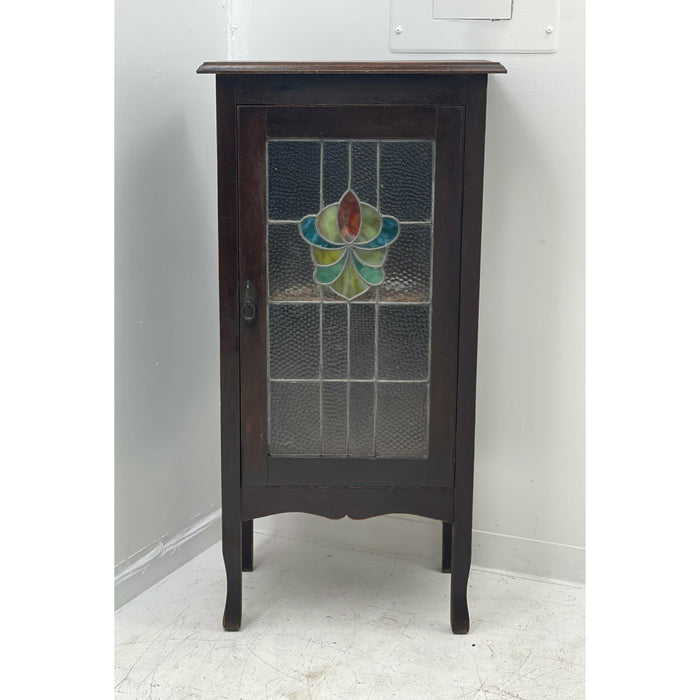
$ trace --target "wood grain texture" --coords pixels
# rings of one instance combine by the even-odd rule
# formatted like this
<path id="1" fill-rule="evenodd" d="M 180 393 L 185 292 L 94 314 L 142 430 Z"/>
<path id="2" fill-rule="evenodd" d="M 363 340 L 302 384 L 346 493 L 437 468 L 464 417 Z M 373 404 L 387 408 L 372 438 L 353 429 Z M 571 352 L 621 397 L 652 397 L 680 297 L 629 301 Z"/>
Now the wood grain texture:
<path id="1" fill-rule="evenodd" d="M 216 103 L 217 107 L 218 197 L 219 207 L 219 295 L 220 341 L 221 443 L 222 534 L 222 547 L 227 579 L 227 591 L 223 623 L 225 630 L 240 629 L 242 584 L 241 578 L 240 457 L 240 397 L 238 317 L 237 212 L 236 202 L 237 190 L 236 169 L 230 165 L 236 162 L 236 108 L 235 83 L 217 75 Z"/>
<path id="2" fill-rule="evenodd" d="M 431 468 L 431 462 L 427 459 L 342 457 L 269 457 L 268 459 L 268 486 L 275 486 L 398 486 L 425 486 L 428 482 L 428 474 Z"/>
<path id="3" fill-rule="evenodd" d="M 334 519 L 345 517 L 361 519 L 394 513 L 408 513 L 443 521 L 452 518 L 453 502 L 453 490 L 449 488 L 421 488 L 387 487 L 368 488 L 354 487 L 252 487 L 242 489 L 242 518 L 251 519 L 286 512 L 302 512 Z"/>
<path id="4" fill-rule="evenodd" d="M 461 223 L 461 209 L 462 153 L 464 109 L 460 107 L 443 107 L 437 109 L 434 189 L 433 278 L 431 334 L 430 437 L 431 468 L 428 473 L 428 486 L 452 486 L 454 478 L 455 422 L 454 417 L 456 399 L 458 326 L 459 318 L 459 262 Z"/>
<path id="5" fill-rule="evenodd" d="M 467 633 L 470 625 L 467 598 L 467 585 L 471 562 L 476 381 L 480 266 L 486 104 L 487 75 L 467 77 L 469 98 L 465 124 L 465 150 L 462 205 L 462 234 L 458 373 L 456 422 L 455 503 L 452 532 L 451 616 L 452 631 L 456 633 Z"/>
<path id="6" fill-rule="evenodd" d="M 361 62 L 281 62 L 221 61 L 205 62 L 196 70 L 199 74 L 254 74 L 258 75 L 275 74 L 345 74 L 349 73 L 398 75 L 403 74 L 456 74 L 460 75 L 471 74 L 506 73 L 505 67 L 499 62 L 479 60 L 469 60 L 465 61 L 383 61 Z"/>
<path id="7" fill-rule="evenodd" d="M 252 322 L 240 321 L 241 348 L 241 450 L 243 467 L 242 484 L 248 486 L 267 484 L 267 336 L 266 291 L 267 287 L 266 260 L 267 218 L 266 169 L 266 109 L 256 107 L 242 107 L 237 110 L 240 126 L 238 167 L 241 203 L 239 221 L 243 245 L 239 249 L 240 284 L 251 281 L 257 300 L 257 314 Z"/>
<path id="8" fill-rule="evenodd" d="M 431 107 L 361 106 L 345 106 L 337 107 L 320 106 L 314 107 L 270 107 L 267 111 L 267 133 L 268 137 L 357 138 L 434 138 L 436 126 L 435 109 Z"/>
<path id="9" fill-rule="evenodd" d="M 366 105 L 464 105 L 466 101 L 465 83 L 461 75 L 411 75 L 330 74 L 230 75 L 225 76 L 237 81 L 237 104 L 270 105 L 345 105 L 349 104 Z"/>

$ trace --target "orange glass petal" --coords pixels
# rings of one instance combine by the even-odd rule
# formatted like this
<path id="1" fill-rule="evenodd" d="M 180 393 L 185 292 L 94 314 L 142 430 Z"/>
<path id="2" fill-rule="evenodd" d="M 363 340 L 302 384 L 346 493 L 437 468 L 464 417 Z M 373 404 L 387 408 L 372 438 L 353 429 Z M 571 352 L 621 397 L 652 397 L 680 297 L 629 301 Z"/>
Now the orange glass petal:
<path id="1" fill-rule="evenodd" d="M 337 220 L 340 233 L 344 240 L 351 243 L 356 237 L 360 231 L 362 219 L 360 204 L 356 196 L 352 191 L 348 190 L 340 201 L 338 209 Z"/>

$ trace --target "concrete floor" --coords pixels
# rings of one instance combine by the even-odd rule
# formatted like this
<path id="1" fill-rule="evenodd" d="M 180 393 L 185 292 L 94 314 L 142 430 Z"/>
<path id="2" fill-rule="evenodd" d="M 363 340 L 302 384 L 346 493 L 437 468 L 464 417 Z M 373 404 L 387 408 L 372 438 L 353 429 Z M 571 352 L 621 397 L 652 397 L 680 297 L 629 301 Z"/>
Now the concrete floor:
<path id="1" fill-rule="evenodd" d="M 327 548 L 306 541 L 255 533 L 255 571 L 244 574 L 243 624 L 240 633 L 223 632 L 221 622 L 225 584 L 220 545 L 215 545 L 116 612 L 115 697 L 145 699 L 370 698 L 431 699 L 467 698 L 472 699 L 570 700 L 584 698 L 584 587 L 472 569 L 468 591 L 473 630 L 467 635 L 452 635 L 449 625 L 449 575 L 438 572 L 438 552 L 433 559 L 387 556 L 349 548 Z"/>

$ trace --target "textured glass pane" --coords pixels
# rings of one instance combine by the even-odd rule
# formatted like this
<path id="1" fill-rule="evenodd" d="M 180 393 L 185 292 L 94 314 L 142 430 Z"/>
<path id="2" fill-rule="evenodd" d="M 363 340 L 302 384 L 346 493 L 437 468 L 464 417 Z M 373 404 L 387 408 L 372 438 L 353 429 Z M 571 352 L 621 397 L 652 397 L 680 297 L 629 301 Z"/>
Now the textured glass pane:
<path id="1" fill-rule="evenodd" d="M 320 383 L 270 382 L 270 454 L 283 455 L 319 455 L 321 450 L 320 423 Z"/>
<path id="2" fill-rule="evenodd" d="M 377 390 L 376 456 L 404 456 L 423 457 L 427 455 L 428 446 L 427 423 L 428 383 L 378 383 Z"/>
<path id="3" fill-rule="evenodd" d="M 299 220 L 308 214 L 318 212 L 320 205 L 320 142 L 302 141 L 268 141 L 268 194 L 269 218 L 275 220 Z"/>
<path id="4" fill-rule="evenodd" d="M 375 304 L 350 304 L 350 376 L 354 379 L 374 379 L 375 367 Z"/>
<path id="5" fill-rule="evenodd" d="M 377 142 L 353 142 L 351 148 L 351 187 L 361 201 L 376 207 L 377 203 Z M 387 211 L 382 213 L 391 213 Z"/>
<path id="6" fill-rule="evenodd" d="M 389 214 L 402 221 L 427 221 L 431 219 L 433 179 L 433 142 L 413 141 L 415 142 L 382 142 L 380 148 L 380 209 L 383 214 Z"/>
<path id="7" fill-rule="evenodd" d="M 309 252 L 309 248 L 299 234 L 298 224 L 269 224 L 268 229 L 268 255 L 269 289 L 271 301 L 297 300 L 319 300 L 319 285 L 315 284 L 313 280 L 314 266 Z"/>
<path id="8" fill-rule="evenodd" d="M 270 378 L 275 379 L 293 379 L 318 378 L 320 370 L 320 318 L 320 304 L 270 304 L 269 311 Z"/>
<path id="9" fill-rule="evenodd" d="M 379 287 L 379 301 L 410 302 L 426 302 L 430 301 L 431 261 L 431 225 L 411 224 L 404 224 L 398 237 L 392 246 L 384 264 L 385 279 L 384 284 Z"/>
<path id="10" fill-rule="evenodd" d="M 379 305 L 378 369 L 379 379 L 415 380 L 428 378 L 430 327 L 430 307 L 426 305 Z"/>
<path id="11" fill-rule="evenodd" d="M 347 445 L 347 382 L 323 382 L 322 387 L 322 453 L 326 455 L 346 455 Z"/>
<path id="12" fill-rule="evenodd" d="M 339 201 L 348 187 L 349 180 L 348 173 L 348 159 L 349 147 L 348 142 L 324 142 L 323 149 L 323 206 Z"/>
<path id="13" fill-rule="evenodd" d="M 374 383 L 368 382 L 351 382 L 349 386 L 350 401 L 349 448 L 350 455 L 359 456 L 372 456 L 374 449 Z"/>
<path id="14" fill-rule="evenodd" d="M 345 379 L 348 375 L 348 354 L 347 329 L 348 313 L 346 304 L 334 305 L 328 305 L 324 303 L 322 307 L 323 319 L 323 379 Z"/>
<path id="15" fill-rule="evenodd" d="M 429 361 L 432 252 L 433 141 L 322 141 L 268 141 L 268 218 L 296 223 L 268 223 L 268 246 L 270 409 L 270 454 L 426 458 L 428 445 Z M 354 194 L 343 197 L 350 186 Z"/>

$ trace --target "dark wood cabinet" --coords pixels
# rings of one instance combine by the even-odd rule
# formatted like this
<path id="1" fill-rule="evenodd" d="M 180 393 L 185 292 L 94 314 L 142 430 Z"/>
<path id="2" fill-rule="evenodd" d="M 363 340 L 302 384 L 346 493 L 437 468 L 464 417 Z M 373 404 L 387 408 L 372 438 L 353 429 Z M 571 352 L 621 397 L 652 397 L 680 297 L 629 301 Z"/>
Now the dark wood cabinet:
<path id="1" fill-rule="evenodd" d="M 505 73 L 499 62 L 336 63 L 204 63 L 199 73 L 216 73 L 218 156 L 223 552 L 228 579 L 223 627 L 236 631 L 241 625 L 241 571 L 252 570 L 252 519 L 282 512 L 305 512 L 332 518 L 364 518 L 391 513 L 411 513 L 443 522 L 443 570 L 451 572 L 451 622 L 454 633 L 465 633 L 470 628 L 466 592 L 471 555 L 471 537 L 476 363 L 484 141 L 488 73 Z"/>

